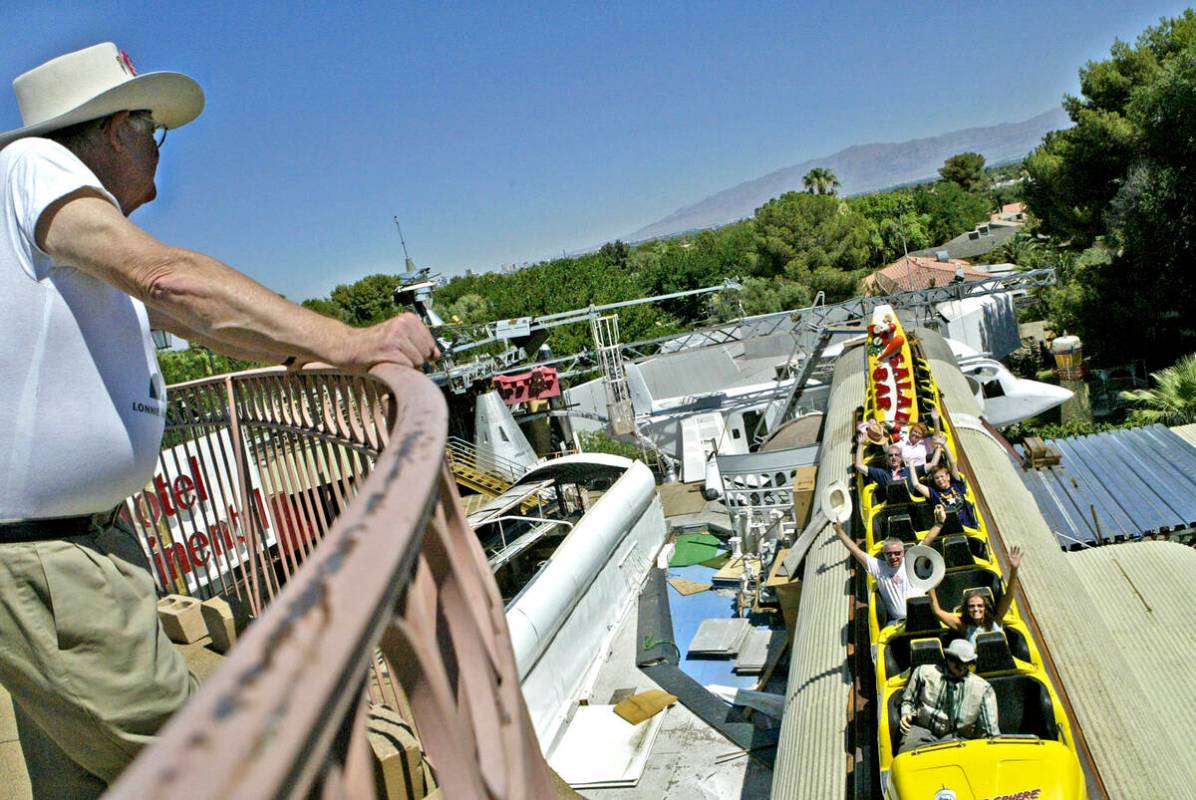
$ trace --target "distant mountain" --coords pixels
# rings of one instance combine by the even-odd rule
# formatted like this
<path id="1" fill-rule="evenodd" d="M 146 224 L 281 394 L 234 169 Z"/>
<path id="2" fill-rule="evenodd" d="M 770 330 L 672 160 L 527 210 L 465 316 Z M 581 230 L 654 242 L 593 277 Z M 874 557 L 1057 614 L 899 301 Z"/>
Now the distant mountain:
<path id="1" fill-rule="evenodd" d="M 831 155 L 784 168 L 717 193 L 630 234 L 626 240 L 632 242 L 664 237 L 690 230 L 722 225 L 752 215 L 756 209 L 770 199 L 788 191 L 803 191 L 802 178 L 813 167 L 828 167 L 842 183 L 840 193 L 846 195 L 866 193 L 938 177 L 937 171 L 948 157 L 966 151 L 981 152 L 990 166 L 1020 159 L 1039 144 L 1047 132 L 1068 127 L 1071 121 L 1060 107 L 1022 122 L 965 129 L 929 138 L 917 139 L 901 143 L 880 143 L 852 146 Z"/>

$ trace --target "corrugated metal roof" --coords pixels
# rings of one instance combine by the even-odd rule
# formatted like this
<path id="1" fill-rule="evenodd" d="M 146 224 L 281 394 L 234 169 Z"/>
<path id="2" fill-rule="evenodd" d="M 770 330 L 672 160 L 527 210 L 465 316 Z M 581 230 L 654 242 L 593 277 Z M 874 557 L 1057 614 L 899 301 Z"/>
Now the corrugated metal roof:
<path id="1" fill-rule="evenodd" d="M 1064 549 L 1074 549 L 1109 541 L 1121 541 L 1177 531 L 1196 526 L 1196 449 L 1182 435 L 1158 425 L 1051 440 L 1063 455 L 1060 465 L 1024 471 L 1022 477 Z"/>
<path id="2" fill-rule="evenodd" d="M 786 702 L 775 764 L 771 796 L 775 798 L 825 800 L 844 798 L 847 787 L 847 762 L 844 745 L 852 684 L 845 659 L 844 624 L 849 610 L 849 555 L 828 524 L 807 553 L 786 693 Z M 847 352 L 837 362 L 825 419 L 822 455 L 817 476 L 815 497 L 820 497 L 826 485 L 844 478 L 851 463 L 852 414 L 864 395 L 864 350 L 859 348 Z"/>
<path id="3" fill-rule="evenodd" d="M 1171 427 L 1170 430 L 1182 438 L 1188 443 L 1196 448 L 1196 424 L 1188 424 L 1184 425 Z"/>
<path id="4" fill-rule="evenodd" d="M 1175 768 L 1188 783 L 1188 796 L 1195 795 L 1196 770 L 1193 766 L 1191 733 L 1196 713 L 1196 694 L 1192 687 L 1192 658 L 1196 650 L 1196 621 L 1191 608 L 1192 585 L 1196 570 L 1196 550 L 1173 542 L 1144 542 L 1131 545 L 1104 547 L 1066 555 L 1080 581 L 1091 587 L 1092 613 L 1104 620 L 1117 639 L 1106 644 L 1118 647 L 1131 672 L 1144 687 L 1149 699 L 1149 727 L 1145 739 L 1169 738 L 1187 755 Z M 1167 767 L 1160 757 L 1158 767 Z"/>

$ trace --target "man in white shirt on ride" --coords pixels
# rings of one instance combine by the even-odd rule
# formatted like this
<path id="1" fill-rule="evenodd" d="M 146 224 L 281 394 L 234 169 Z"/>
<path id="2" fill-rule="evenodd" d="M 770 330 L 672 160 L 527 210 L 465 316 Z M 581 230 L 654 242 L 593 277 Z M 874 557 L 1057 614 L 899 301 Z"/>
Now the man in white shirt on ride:
<path id="1" fill-rule="evenodd" d="M 385 362 L 414 368 L 439 355 L 430 334 L 416 317 L 407 313 L 371 328 L 354 329 L 295 305 L 216 259 L 160 242 L 127 220 L 128 214 L 156 197 L 155 176 L 163 133 L 192 121 L 203 108 L 203 92 L 192 79 L 177 73 L 137 74 L 128 56 L 109 42 L 53 59 L 13 81 L 24 127 L 0 134 L 0 364 L 7 384 L 0 396 L 0 682 L 11 695 L 35 797 L 97 797 L 194 689 L 194 679 L 158 624 L 154 587 L 139 543 L 115 521 L 115 509 L 150 479 L 162 438 L 165 393 L 148 330 L 159 327 L 233 356 L 291 364 L 318 361 L 359 372 Z"/>
<path id="2" fill-rule="evenodd" d="M 837 535 L 852 555 L 876 581 L 878 592 L 885 606 L 888 616 L 888 625 L 896 624 L 906 618 L 906 600 L 910 597 L 924 595 L 924 591 L 915 588 L 909 582 L 904 563 L 905 546 L 901 539 L 893 537 L 884 540 L 881 550 L 882 560 L 870 555 L 853 540 L 840 522 L 834 521 L 833 527 Z M 946 518 L 943 508 L 939 506 L 934 509 L 935 523 L 919 543 L 928 547 L 940 533 Z"/>

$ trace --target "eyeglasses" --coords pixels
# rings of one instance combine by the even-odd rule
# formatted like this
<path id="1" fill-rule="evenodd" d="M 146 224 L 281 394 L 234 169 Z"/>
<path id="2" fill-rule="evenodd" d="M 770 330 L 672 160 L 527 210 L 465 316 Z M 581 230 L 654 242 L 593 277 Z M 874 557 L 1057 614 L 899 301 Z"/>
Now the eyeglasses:
<path id="1" fill-rule="evenodd" d="M 890 459 L 900 459 L 902 455 L 895 453 L 891 453 L 886 456 Z"/>
<path id="2" fill-rule="evenodd" d="M 139 121 L 148 123 L 149 127 L 148 131 L 152 138 L 157 149 L 160 150 L 164 144 L 167 134 L 167 129 L 165 125 L 155 123 L 151 112 L 147 111 L 130 112 L 130 119 L 134 119 Z"/>
<path id="3" fill-rule="evenodd" d="M 884 555 L 887 557 L 899 557 L 903 555 L 903 551 L 884 551 Z"/>

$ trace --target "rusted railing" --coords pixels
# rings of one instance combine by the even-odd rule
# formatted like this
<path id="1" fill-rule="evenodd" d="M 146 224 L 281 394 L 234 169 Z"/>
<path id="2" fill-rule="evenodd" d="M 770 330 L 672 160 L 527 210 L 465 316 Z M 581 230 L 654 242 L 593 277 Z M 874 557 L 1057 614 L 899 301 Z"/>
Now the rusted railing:
<path id="1" fill-rule="evenodd" d="M 409 715 L 447 798 L 551 797 L 551 784 L 522 698 L 501 602 L 480 547 L 467 525 L 445 461 L 446 407 L 435 385 L 414 371 L 382 366 L 366 378 L 333 372 L 264 370 L 172 387 L 165 444 L 152 488 L 130 500 L 126 514 L 145 542 L 159 583 L 166 591 L 241 597 L 258 616 L 219 669 L 110 790 L 109 797 L 375 797 L 364 716 L 369 703 L 382 703 Z"/>

